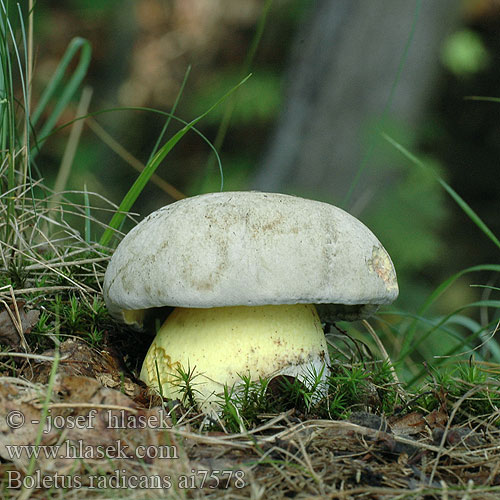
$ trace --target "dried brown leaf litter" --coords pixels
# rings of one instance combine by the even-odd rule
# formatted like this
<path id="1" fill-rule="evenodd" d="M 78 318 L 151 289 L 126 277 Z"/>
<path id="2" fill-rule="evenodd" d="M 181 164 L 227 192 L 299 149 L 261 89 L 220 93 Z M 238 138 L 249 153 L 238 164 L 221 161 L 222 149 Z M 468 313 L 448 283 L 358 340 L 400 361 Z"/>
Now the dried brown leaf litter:
<path id="1" fill-rule="evenodd" d="M 0 313 L 0 344 L 15 348 L 27 346 L 24 338 L 24 334 L 29 333 L 38 320 L 40 315 L 39 310 L 29 310 L 24 307 L 24 302 L 20 301 L 14 301 L 10 304 L 0 299 Z"/>
<path id="2" fill-rule="evenodd" d="M 19 494 L 37 498 L 57 498 L 68 495 L 103 498 L 133 490 L 138 498 L 156 498 L 162 495 L 178 498 L 301 498 L 371 498 L 449 498 L 494 499 L 500 494 L 500 434 L 497 428 L 479 422 L 466 426 L 454 426 L 444 408 L 428 415 L 416 412 L 387 419 L 363 412 L 354 413 L 349 421 L 306 420 L 294 414 L 293 410 L 283 414 L 263 416 L 261 427 L 237 434 L 207 430 L 207 421 L 178 406 L 170 411 L 158 398 L 147 401 L 140 389 L 131 389 L 135 382 L 130 380 L 119 390 L 105 386 L 104 381 L 63 370 L 45 384 L 28 382 L 19 378 L 5 377 L 0 380 L 0 452 L 4 491 L 13 498 Z M 32 458 L 34 449 L 39 453 L 36 459 Z"/>

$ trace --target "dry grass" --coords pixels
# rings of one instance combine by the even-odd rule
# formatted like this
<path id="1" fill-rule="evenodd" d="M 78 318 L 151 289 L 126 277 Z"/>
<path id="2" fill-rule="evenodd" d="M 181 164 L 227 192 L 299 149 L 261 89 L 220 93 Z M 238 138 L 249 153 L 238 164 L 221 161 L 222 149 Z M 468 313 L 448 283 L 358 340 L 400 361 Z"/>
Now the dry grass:
<path id="1" fill-rule="evenodd" d="M 133 460 L 117 460 L 98 465 L 89 460 L 84 468 L 110 478 L 116 469 L 121 470 L 121 478 L 170 476 L 172 486 L 161 491 L 153 489 L 134 491 L 134 498 L 155 498 L 165 495 L 172 498 L 275 499 L 282 498 L 374 498 L 449 498 L 494 499 L 500 492 L 500 442 L 498 430 L 481 423 L 471 435 L 454 428 L 446 437 L 443 445 L 438 443 L 429 426 L 417 436 L 409 437 L 379 430 L 345 421 L 309 420 L 298 422 L 291 412 L 268 418 L 265 424 L 249 433 L 233 435 L 201 431 L 185 421 L 177 423 L 168 431 L 179 452 L 179 458 L 159 460 L 146 464 Z M 52 492 L 53 498 L 80 496 L 84 494 L 86 498 L 122 498 L 128 496 L 124 489 L 92 490 L 84 487 L 65 491 L 58 489 Z M 143 430 L 139 433 L 142 442 L 149 440 L 159 446 L 157 436 Z M 46 498 L 47 491 L 30 491 L 34 498 Z M 184 475 L 189 478 L 187 489 L 177 487 Z M 244 481 L 244 487 L 234 479 L 239 470 Z M 215 478 L 223 479 L 223 487 L 217 487 Z M 48 465 L 45 473 L 53 476 L 54 470 Z M 72 472 L 83 478 L 81 469 Z M 204 474 L 213 478 L 203 481 Z M 230 473 L 233 479 L 225 484 Z M 133 439 L 128 432 L 129 443 Z"/>

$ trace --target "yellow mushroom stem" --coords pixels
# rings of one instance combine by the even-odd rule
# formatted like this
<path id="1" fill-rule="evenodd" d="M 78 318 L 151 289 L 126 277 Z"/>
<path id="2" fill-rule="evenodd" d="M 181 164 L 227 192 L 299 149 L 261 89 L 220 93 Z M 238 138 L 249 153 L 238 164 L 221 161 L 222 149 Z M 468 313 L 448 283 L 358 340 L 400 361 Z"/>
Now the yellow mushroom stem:
<path id="1" fill-rule="evenodd" d="M 170 398 L 179 398 L 181 394 L 178 369 L 194 371 L 192 383 L 198 402 L 204 411 L 216 409 L 215 403 L 221 400 L 216 396 L 223 393 L 225 384 L 230 388 L 241 380 L 241 375 L 250 376 L 253 381 L 260 377 L 271 378 L 278 375 L 289 375 L 304 381 L 323 372 L 323 379 L 327 374 L 328 354 L 326 342 L 319 317 L 314 306 L 310 304 L 239 306 L 202 309 L 178 308 L 171 313 L 158 332 L 145 358 L 140 377 L 149 386 L 157 388 L 161 385 L 163 395 Z"/>

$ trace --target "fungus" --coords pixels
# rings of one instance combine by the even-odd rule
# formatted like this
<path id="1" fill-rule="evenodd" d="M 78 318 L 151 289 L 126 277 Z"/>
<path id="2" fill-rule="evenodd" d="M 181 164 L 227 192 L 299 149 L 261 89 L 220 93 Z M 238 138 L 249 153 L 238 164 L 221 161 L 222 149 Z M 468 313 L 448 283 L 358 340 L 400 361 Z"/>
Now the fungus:
<path id="1" fill-rule="evenodd" d="M 127 234 L 117 248 L 105 274 L 104 295 L 109 311 L 116 319 L 140 326 L 144 310 L 166 306 L 176 307 L 158 331 L 144 361 L 140 378 L 151 387 L 162 388 L 163 395 L 173 398 L 179 396 L 178 369 L 194 370 L 196 397 L 203 411 L 212 412 L 225 385 L 232 387 L 244 374 L 255 380 L 285 375 L 304 380 L 313 373 L 326 377 L 329 358 L 321 321 L 352 320 L 372 314 L 380 305 L 392 302 L 398 295 L 396 275 L 390 257 L 372 232 L 353 216 L 329 204 L 281 194 L 254 192 L 227 192 L 202 195 L 178 201 L 151 214 Z"/>

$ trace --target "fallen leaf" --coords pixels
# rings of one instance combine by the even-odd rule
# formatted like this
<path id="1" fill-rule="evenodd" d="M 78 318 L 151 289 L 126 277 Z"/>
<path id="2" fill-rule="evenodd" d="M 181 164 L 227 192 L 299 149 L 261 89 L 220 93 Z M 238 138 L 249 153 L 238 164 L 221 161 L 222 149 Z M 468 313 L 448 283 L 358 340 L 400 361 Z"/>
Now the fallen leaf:
<path id="1" fill-rule="evenodd" d="M 389 421 L 390 427 L 393 432 L 398 435 L 412 435 L 417 434 L 421 432 L 425 429 L 427 424 L 422 413 L 418 412 L 412 412 L 400 417 L 392 417 Z"/>
<path id="2" fill-rule="evenodd" d="M 485 444 L 484 438 L 478 433 L 466 428 L 452 427 L 447 430 L 444 442 L 444 445 L 454 446 L 458 446 L 460 445 L 470 447 L 478 447 Z M 445 434 L 445 429 L 439 428 L 435 428 L 432 433 L 433 439 L 435 444 L 440 445 Z"/>
<path id="3" fill-rule="evenodd" d="M 102 348 L 94 348 L 78 338 L 65 340 L 59 347 L 60 359 L 57 373 L 61 375 L 68 375 L 94 378 L 103 386 L 119 390 L 134 399 L 137 403 L 150 406 L 160 403 L 160 399 L 154 396 L 142 382 L 138 382 L 127 376 L 121 360 L 116 352 L 108 347 Z M 29 379 L 41 383 L 47 383 L 52 367 L 52 361 L 38 361 L 25 368 L 31 372 L 22 374 Z M 54 356 L 54 350 L 50 349 L 41 354 L 50 357 Z"/>
<path id="4" fill-rule="evenodd" d="M 446 411 L 441 407 L 440 409 L 434 410 L 428 414 L 425 418 L 426 423 L 432 430 L 436 428 L 444 428 L 448 421 L 448 415 Z"/>
<path id="5" fill-rule="evenodd" d="M 57 375 L 48 405 L 44 408 L 47 386 L 28 384 L 20 379 L 0 379 L 0 437 L 0 457 L 23 473 L 29 469 L 31 451 L 40 450 L 36 463 L 36 474 L 45 477 L 70 474 L 81 478 L 84 485 L 90 470 L 99 470 L 99 474 L 103 477 L 118 470 L 123 477 L 140 473 L 150 476 L 159 475 L 176 477 L 181 474 L 188 474 L 197 463 L 189 458 L 179 438 L 173 430 L 169 416 L 162 407 L 141 408 L 129 397 L 115 390 L 103 387 L 96 380 L 85 377 Z M 37 442 L 41 425 L 42 429 L 41 441 Z"/>
<path id="6" fill-rule="evenodd" d="M 7 310 L 4 304 L 4 310 L 0 312 L 0 343 L 16 349 L 21 345 L 23 340 L 19 333 L 19 331 L 12 319 L 13 318 L 17 321 L 15 308 L 13 304 L 9 304 L 9 310 Z M 29 333 L 33 327 L 38 321 L 40 313 L 38 310 L 26 310 L 24 307 L 24 302 L 18 301 L 16 305 L 19 312 L 19 316 L 21 320 L 21 325 L 23 334 Z"/>

